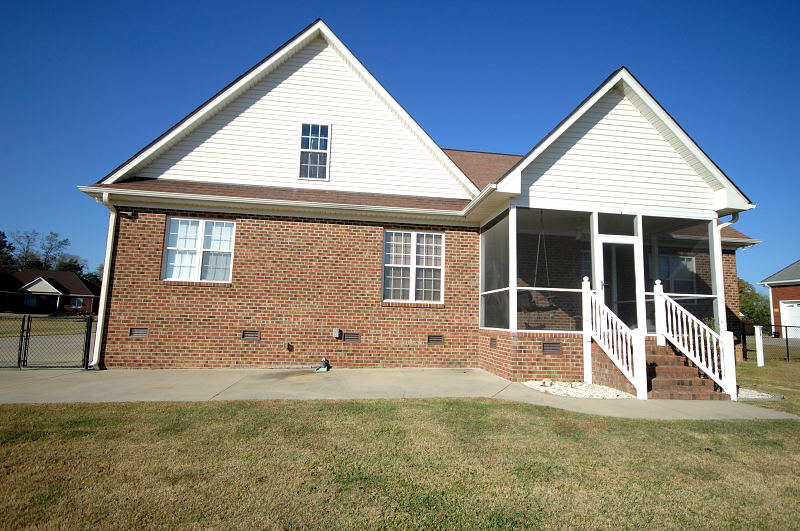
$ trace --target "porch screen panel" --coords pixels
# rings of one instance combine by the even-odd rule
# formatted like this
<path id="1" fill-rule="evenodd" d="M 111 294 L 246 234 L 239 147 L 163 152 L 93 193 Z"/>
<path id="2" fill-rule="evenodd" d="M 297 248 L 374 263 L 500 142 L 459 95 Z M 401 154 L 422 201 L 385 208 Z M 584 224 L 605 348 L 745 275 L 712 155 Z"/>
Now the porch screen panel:
<path id="1" fill-rule="evenodd" d="M 691 313 L 715 329 L 714 304 L 711 262 L 711 249 L 708 233 L 710 221 L 704 220 L 693 220 L 643 216 L 643 237 L 645 265 L 646 292 L 652 291 L 655 280 L 661 280 L 664 291 Z M 652 305 L 652 297 L 647 297 L 647 315 L 648 331 L 654 331 L 654 323 Z"/>
<path id="2" fill-rule="evenodd" d="M 506 212 L 493 220 L 481 229 L 481 300 L 480 323 L 483 327 L 508 329 L 509 325 L 509 228 L 508 213 Z"/>
<path id="3" fill-rule="evenodd" d="M 584 276 L 591 276 L 590 214 L 582 212 L 517 208 L 517 329 L 522 330 L 574 331 L 581 329 L 581 283 Z"/>

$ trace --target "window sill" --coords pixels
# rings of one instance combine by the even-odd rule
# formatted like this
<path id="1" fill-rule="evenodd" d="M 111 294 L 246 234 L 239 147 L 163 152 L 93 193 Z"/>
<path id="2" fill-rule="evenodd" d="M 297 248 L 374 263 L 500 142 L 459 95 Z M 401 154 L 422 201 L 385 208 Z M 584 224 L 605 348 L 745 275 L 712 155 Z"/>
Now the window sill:
<path id="1" fill-rule="evenodd" d="M 218 287 L 223 288 L 232 286 L 232 282 L 219 282 L 197 281 L 183 281 L 167 280 L 161 279 L 161 281 L 168 285 L 179 286 L 202 287 Z"/>
<path id="2" fill-rule="evenodd" d="M 394 307 L 417 308 L 424 308 L 437 309 L 446 307 L 444 303 L 438 302 L 408 302 L 386 301 L 382 301 L 381 304 L 382 307 Z"/>

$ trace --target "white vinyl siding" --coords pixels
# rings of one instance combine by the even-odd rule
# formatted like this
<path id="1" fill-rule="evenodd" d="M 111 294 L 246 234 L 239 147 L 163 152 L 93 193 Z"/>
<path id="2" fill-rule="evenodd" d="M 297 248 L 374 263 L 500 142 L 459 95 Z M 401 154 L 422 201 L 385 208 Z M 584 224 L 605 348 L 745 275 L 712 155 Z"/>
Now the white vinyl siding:
<path id="1" fill-rule="evenodd" d="M 439 303 L 443 301 L 444 235 L 440 233 L 401 231 L 386 231 L 384 243 L 384 264 L 383 297 L 385 301 L 422 302 Z"/>
<path id="2" fill-rule="evenodd" d="M 143 177 L 225 183 L 324 189 L 435 197 L 470 198 L 460 183 L 337 53 L 320 38 L 300 50 L 270 74 L 137 173 Z M 298 126 L 302 123 L 336 124 L 336 140 L 331 146 L 328 172 L 336 177 L 329 181 L 299 179 Z"/>
<path id="3" fill-rule="evenodd" d="M 175 218 L 168 218 L 163 270 L 163 280 L 203 281 L 208 282 L 229 282 L 231 278 L 235 226 L 234 222 Z"/>
<path id="4" fill-rule="evenodd" d="M 705 218 L 714 217 L 714 191 L 661 134 L 619 90 L 612 90 L 602 98 L 522 172 L 522 194 L 515 204 L 522 206 L 575 210 L 615 212 L 647 212 L 653 215 Z"/>

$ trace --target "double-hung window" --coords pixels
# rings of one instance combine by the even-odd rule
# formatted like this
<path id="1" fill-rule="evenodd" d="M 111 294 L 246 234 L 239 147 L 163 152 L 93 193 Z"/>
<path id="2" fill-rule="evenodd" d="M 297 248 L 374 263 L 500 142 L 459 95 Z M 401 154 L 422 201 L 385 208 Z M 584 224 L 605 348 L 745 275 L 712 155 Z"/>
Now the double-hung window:
<path id="1" fill-rule="evenodd" d="M 328 125 L 312 124 L 302 124 L 301 133 L 300 174 L 300 178 L 325 180 L 328 178 L 329 138 L 330 129 Z"/>
<path id="2" fill-rule="evenodd" d="M 229 282 L 231 278 L 232 258 L 233 253 L 235 224 L 230 221 L 202 220 L 198 219 L 168 218 L 164 260 L 163 277 L 166 280 L 206 281 L 213 282 Z"/>
<path id="3" fill-rule="evenodd" d="M 659 275 L 662 279 L 666 293 L 696 293 L 696 280 L 695 257 L 691 256 L 684 256 L 664 254 L 659 256 Z"/>
<path id="4" fill-rule="evenodd" d="M 440 233 L 401 231 L 386 231 L 384 243 L 384 262 L 383 299 L 389 301 L 426 302 L 438 303 L 443 301 L 443 273 L 444 235 Z"/>

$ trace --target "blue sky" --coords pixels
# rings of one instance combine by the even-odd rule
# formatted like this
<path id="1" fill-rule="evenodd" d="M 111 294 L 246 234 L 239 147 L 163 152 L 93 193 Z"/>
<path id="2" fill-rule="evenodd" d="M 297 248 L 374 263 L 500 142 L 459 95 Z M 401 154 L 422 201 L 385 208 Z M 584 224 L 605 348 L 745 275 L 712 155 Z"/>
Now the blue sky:
<path id="1" fill-rule="evenodd" d="M 796 2 L 463 2 L 254 2 L 7 2 L 0 20 L 0 96 L 5 104 L 0 137 L 0 168 L 3 191 L 0 207 L 0 230 L 55 230 L 72 241 L 71 252 L 87 258 L 92 268 L 102 263 L 108 211 L 76 190 L 77 185 L 95 182 L 316 18 L 321 16 L 361 61 L 442 147 L 524 154 L 618 66 L 626 65 L 711 157 L 759 207 L 742 215 L 736 228 L 765 242 L 739 255 L 740 275 L 753 283 L 800 258 L 800 237 L 794 224 L 798 210 L 798 84 L 800 80 L 800 5 Z"/>

